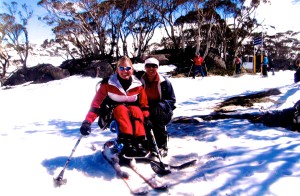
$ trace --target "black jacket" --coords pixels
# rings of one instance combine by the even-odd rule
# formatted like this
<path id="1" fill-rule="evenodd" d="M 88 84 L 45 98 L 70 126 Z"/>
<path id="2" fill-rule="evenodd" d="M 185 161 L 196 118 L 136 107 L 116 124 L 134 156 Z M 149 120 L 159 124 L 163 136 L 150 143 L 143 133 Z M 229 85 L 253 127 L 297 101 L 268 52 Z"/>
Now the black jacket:
<path id="1" fill-rule="evenodd" d="M 165 104 L 166 108 L 170 110 L 174 110 L 176 108 L 175 104 L 176 102 L 176 98 L 175 93 L 173 87 L 171 83 L 167 78 L 168 77 L 163 76 L 160 74 L 159 73 L 159 77 L 160 91 L 159 91 L 161 98 L 161 102 Z M 145 82 L 142 77 L 143 77 L 145 73 L 144 71 L 141 71 L 136 74 L 135 75 L 141 80 L 145 88 Z M 151 107 L 150 104 L 149 106 Z"/>

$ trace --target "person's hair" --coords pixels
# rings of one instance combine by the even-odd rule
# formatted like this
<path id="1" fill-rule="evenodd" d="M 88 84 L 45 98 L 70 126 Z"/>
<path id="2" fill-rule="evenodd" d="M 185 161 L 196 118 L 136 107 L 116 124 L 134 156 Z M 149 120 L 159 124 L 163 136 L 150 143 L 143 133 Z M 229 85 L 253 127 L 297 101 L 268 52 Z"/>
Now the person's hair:
<path id="1" fill-rule="evenodd" d="M 131 61 L 129 57 L 125 56 L 124 56 L 120 58 L 117 63 L 117 67 L 118 67 L 123 64 L 123 63 L 127 61 L 128 63 L 129 61 L 130 66 L 133 67 L 132 61 Z"/>

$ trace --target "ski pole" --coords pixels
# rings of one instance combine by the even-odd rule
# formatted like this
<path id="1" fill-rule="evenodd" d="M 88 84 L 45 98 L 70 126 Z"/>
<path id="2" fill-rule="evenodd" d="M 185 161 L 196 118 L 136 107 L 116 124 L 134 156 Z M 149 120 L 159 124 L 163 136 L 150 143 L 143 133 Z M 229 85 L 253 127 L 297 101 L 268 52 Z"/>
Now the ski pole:
<path id="1" fill-rule="evenodd" d="M 206 72 L 206 76 L 208 76 L 208 72 L 207 67 L 205 62 L 204 64 Z"/>
<path id="2" fill-rule="evenodd" d="M 165 168 L 165 164 L 162 162 L 162 158 L 158 148 L 154 134 L 152 129 L 150 129 L 150 132 L 152 139 L 155 149 L 156 153 L 157 153 L 160 164 L 160 170 L 163 172 L 161 173 L 167 174 L 172 172 L 170 170 Z"/>
<path id="3" fill-rule="evenodd" d="M 190 75 L 191 71 L 194 64 L 192 64 L 189 71 L 188 78 Z M 192 61 L 192 60 L 191 59 L 191 61 Z"/>
<path id="4" fill-rule="evenodd" d="M 63 179 L 64 172 L 67 167 L 68 166 L 71 159 L 79 143 L 83 136 L 82 134 L 77 141 L 73 149 L 72 150 L 72 151 L 65 164 L 64 167 L 58 176 L 59 177 L 53 178 L 54 184 L 55 187 L 60 186 L 66 184 L 67 180 L 68 179 Z"/>

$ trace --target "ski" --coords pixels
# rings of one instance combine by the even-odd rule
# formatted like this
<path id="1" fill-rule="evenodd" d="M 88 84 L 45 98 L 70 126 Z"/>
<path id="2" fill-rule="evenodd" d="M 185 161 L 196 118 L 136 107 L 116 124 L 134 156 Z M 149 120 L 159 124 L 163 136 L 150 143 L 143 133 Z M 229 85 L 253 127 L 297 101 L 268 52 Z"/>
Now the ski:
<path id="1" fill-rule="evenodd" d="M 151 167 L 154 172 L 160 175 L 166 175 L 171 173 L 172 171 L 176 171 L 181 170 L 194 165 L 196 163 L 196 159 L 191 160 L 181 164 L 182 165 L 170 165 L 162 162 L 156 161 L 152 158 L 150 158 L 150 154 L 148 154 L 144 157 L 128 157 L 124 155 L 123 154 L 123 158 L 130 160 L 136 159 L 134 160 L 141 161 L 150 162 Z"/>
<path id="2" fill-rule="evenodd" d="M 113 141 L 109 141 L 105 143 L 102 152 L 103 156 L 109 163 L 115 171 L 117 176 L 123 180 L 133 195 L 145 195 L 149 193 L 149 189 L 147 185 L 149 185 L 153 190 L 158 191 L 168 191 L 169 186 L 160 181 L 157 177 L 158 175 L 163 176 L 168 174 L 175 170 L 180 170 L 192 166 L 197 161 L 195 160 L 189 161 L 184 163 L 180 165 L 175 166 L 166 164 L 161 161 L 154 161 L 150 154 L 148 154 L 143 157 L 127 157 L 124 155 L 121 157 L 119 157 L 120 148 L 114 139 Z M 136 161 L 142 161 L 150 163 L 151 167 L 155 174 L 147 175 L 138 168 Z M 127 166 L 121 169 L 120 163 L 119 165 L 120 159 L 118 158 L 124 159 Z M 144 183 L 147 183 L 146 187 L 140 182 L 142 179 Z M 130 176 L 129 173 L 133 173 Z"/>
<path id="3" fill-rule="evenodd" d="M 157 191 L 164 191 L 168 190 L 168 185 L 164 184 L 161 182 L 157 180 L 156 175 L 147 176 L 143 174 L 142 173 L 138 168 L 137 168 L 135 159 L 132 159 L 129 163 L 129 167 L 138 175 L 152 188 Z"/>
<path id="4" fill-rule="evenodd" d="M 132 195 L 147 195 L 149 191 L 147 186 L 143 186 L 142 184 L 138 184 L 137 181 L 140 181 L 140 177 L 137 175 L 135 179 L 134 177 L 136 176 L 130 175 L 128 173 L 122 170 L 120 165 L 119 162 L 119 153 L 114 141 L 109 141 L 104 144 L 102 154 L 104 158 L 112 167 L 115 171 L 117 176 L 124 181 L 124 182 L 130 191 Z"/>
<path id="5" fill-rule="evenodd" d="M 120 165 L 116 162 L 108 159 L 104 152 L 102 152 L 103 156 L 112 167 L 115 170 L 116 174 L 119 178 L 123 180 L 126 185 L 131 193 L 131 194 L 136 195 L 147 195 L 149 191 L 147 186 L 137 186 L 136 181 L 132 179 L 132 175 L 131 177 L 127 172 L 121 170 Z"/>
<path id="6" fill-rule="evenodd" d="M 193 160 L 183 163 L 180 165 L 175 165 L 177 166 L 173 165 L 165 164 L 166 163 L 162 164 L 165 165 L 163 166 L 170 169 L 174 171 L 176 171 L 184 169 L 194 165 L 196 162 L 196 161 L 194 158 Z M 151 164 L 159 165 L 161 164 L 157 161 L 151 160 L 150 161 Z"/>
<path id="7" fill-rule="evenodd" d="M 172 171 L 176 171 L 181 170 L 194 165 L 196 162 L 195 158 L 194 160 L 189 161 L 177 166 L 165 164 L 165 163 L 160 162 L 152 160 L 150 160 L 150 164 L 153 171 L 158 174 L 163 176 L 168 174 L 172 172 Z"/>

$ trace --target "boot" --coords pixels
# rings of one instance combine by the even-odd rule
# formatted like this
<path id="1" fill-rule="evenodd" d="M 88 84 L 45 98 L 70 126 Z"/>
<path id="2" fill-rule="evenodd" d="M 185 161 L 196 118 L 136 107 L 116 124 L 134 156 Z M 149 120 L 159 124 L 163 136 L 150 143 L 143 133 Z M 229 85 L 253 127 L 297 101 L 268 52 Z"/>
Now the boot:
<path id="1" fill-rule="evenodd" d="M 166 132 L 161 132 L 161 134 L 159 140 L 158 139 L 157 143 L 159 150 L 159 152 L 162 157 L 166 157 L 168 154 L 168 149 L 167 145 L 168 137 L 168 133 Z"/>
<path id="2" fill-rule="evenodd" d="M 166 157 L 168 155 L 168 151 L 167 144 L 164 145 L 160 147 L 162 148 L 159 148 L 159 152 L 162 157 Z"/>
<path id="3" fill-rule="evenodd" d="M 118 138 L 118 142 L 119 144 L 121 143 L 123 144 L 123 148 L 121 153 L 125 154 L 125 156 L 130 157 L 135 157 L 137 155 L 137 151 L 134 145 L 133 144 L 133 137 L 132 135 L 124 134 L 119 134 Z"/>
<path id="4" fill-rule="evenodd" d="M 137 156 L 143 157 L 146 156 L 147 152 L 146 148 L 144 147 L 146 144 L 145 140 L 145 136 L 140 136 L 135 139 L 136 143 Z"/>

